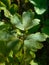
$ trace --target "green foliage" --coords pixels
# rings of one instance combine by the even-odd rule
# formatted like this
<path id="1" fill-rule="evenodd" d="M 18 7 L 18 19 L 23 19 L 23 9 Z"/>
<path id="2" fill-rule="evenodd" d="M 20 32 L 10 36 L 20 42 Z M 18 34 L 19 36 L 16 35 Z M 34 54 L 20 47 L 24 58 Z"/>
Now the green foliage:
<path id="1" fill-rule="evenodd" d="M 28 38 L 24 41 L 24 45 L 25 45 L 30 48 L 40 49 L 44 46 L 41 44 L 40 43 L 40 42 L 45 41 L 47 37 L 47 36 L 41 33 L 35 33 L 37 34 L 32 34 L 26 37 Z"/>
<path id="2" fill-rule="evenodd" d="M 11 22 L 14 26 L 15 24 L 15 27 L 19 28 L 20 30 L 24 30 L 24 31 L 29 29 L 39 24 L 40 20 L 38 19 L 33 19 L 34 13 L 32 12 L 24 12 L 22 15 L 22 19 L 18 19 L 20 18 L 16 15 L 12 16 L 11 18 Z"/>
<path id="3" fill-rule="evenodd" d="M 42 14 L 46 11 L 47 7 L 47 3 L 46 5 L 47 0 L 43 1 L 45 0 L 29 0 L 34 6 L 34 8 L 37 14 Z M 41 5 L 42 5 L 42 6 L 41 7 Z"/>
<path id="4" fill-rule="evenodd" d="M 49 38 L 49 30 L 48 32 L 49 28 L 49 19 L 45 21 L 45 19 L 43 19 L 44 15 L 43 14 L 48 11 L 46 11 L 47 9 L 46 0 L 45 1 L 41 0 L 26 0 L 22 1 L 18 0 L 0 0 L 0 65 L 40 65 L 40 64 L 41 63 L 41 64 L 42 65 L 42 59 L 41 62 L 40 61 L 39 62 L 40 58 L 39 59 L 38 61 L 36 58 L 36 54 L 38 54 L 37 52 L 43 48 L 44 48 L 44 42 L 47 42 L 47 40 L 45 39 Z M 26 5 L 26 3 L 29 7 L 28 9 Z M 34 7 L 33 8 L 31 7 L 30 6 L 30 5 Z M 44 58 L 42 54 L 43 60 Z M 42 3 L 42 7 L 41 5 Z M 46 52 L 45 50 L 44 52 Z"/>

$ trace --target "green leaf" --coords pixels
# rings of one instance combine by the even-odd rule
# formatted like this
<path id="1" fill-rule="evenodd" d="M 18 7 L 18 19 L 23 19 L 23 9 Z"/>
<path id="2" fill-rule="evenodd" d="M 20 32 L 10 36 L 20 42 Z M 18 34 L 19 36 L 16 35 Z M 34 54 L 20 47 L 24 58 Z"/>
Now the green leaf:
<path id="1" fill-rule="evenodd" d="M 32 34 L 28 36 L 24 42 L 24 45 L 29 48 L 41 49 L 43 46 L 44 45 L 40 43 L 44 41 L 45 41 L 47 37 L 48 36 L 43 33 L 38 33 L 40 32 L 33 34 Z"/>
<path id="2" fill-rule="evenodd" d="M 11 23 L 17 27 L 18 28 L 22 30 L 24 30 L 23 26 L 21 22 L 21 21 L 17 15 L 13 15 L 15 16 L 11 17 Z"/>
<path id="3" fill-rule="evenodd" d="M 12 18 L 11 16 L 11 23 L 17 27 L 18 28 L 22 30 L 26 30 L 30 29 L 35 26 L 39 24 L 40 20 L 38 19 L 33 19 L 34 15 L 34 13 L 32 12 L 24 12 L 22 15 L 22 19 L 21 19 L 16 15 L 15 14 Z M 21 22 L 21 20 L 22 20 L 22 21 Z"/>
<path id="4" fill-rule="evenodd" d="M 46 41 L 47 35 L 43 33 L 37 32 L 39 33 L 31 34 L 26 38 L 28 39 L 32 39 L 36 41 L 40 41 L 41 42 Z"/>
<path id="5" fill-rule="evenodd" d="M 40 15 L 44 13 L 47 9 L 47 2 L 46 4 L 47 0 L 29 0 L 34 6 L 35 12 Z M 42 6 L 41 7 L 41 5 L 42 5 Z"/>
<path id="6" fill-rule="evenodd" d="M 37 0 L 29 0 L 31 4 L 32 3 L 33 5 L 37 5 Z"/>
<path id="7" fill-rule="evenodd" d="M 16 39 L 16 35 L 14 35 L 14 32 L 12 35 L 8 32 L 4 30 L 0 30 L 0 41 L 4 41 L 5 42 L 11 40 Z"/>
<path id="8" fill-rule="evenodd" d="M 22 16 L 22 21 L 24 28 L 24 30 L 27 30 L 39 24 L 40 20 L 38 19 L 33 19 L 34 17 L 34 12 L 24 12 Z"/>
<path id="9" fill-rule="evenodd" d="M 24 45 L 29 48 L 41 49 L 43 46 L 42 44 L 38 42 L 33 40 L 34 39 L 29 39 L 31 40 L 26 40 L 24 41 Z"/>
<path id="10" fill-rule="evenodd" d="M 44 13 L 46 10 L 45 8 L 34 7 L 35 10 L 37 14 L 41 14 L 40 15 Z"/>
<path id="11" fill-rule="evenodd" d="M 29 25 L 34 17 L 34 12 L 28 12 L 30 11 L 26 12 L 23 12 L 22 17 L 22 22 L 24 26 L 25 27 L 28 22 L 28 26 Z"/>

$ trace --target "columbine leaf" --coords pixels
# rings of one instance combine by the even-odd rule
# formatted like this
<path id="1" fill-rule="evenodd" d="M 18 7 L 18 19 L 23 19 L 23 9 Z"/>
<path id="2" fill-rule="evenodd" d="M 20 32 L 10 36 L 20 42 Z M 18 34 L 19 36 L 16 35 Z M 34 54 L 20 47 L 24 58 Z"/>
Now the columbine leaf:
<path id="1" fill-rule="evenodd" d="M 27 37 L 27 39 L 32 39 L 36 41 L 40 41 L 41 42 L 46 41 L 47 35 L 43 33 L 37 32 L 39 33 L 32 34 Z"/>
<path id="2" fill-rule="evenodd" d="M 17 27 L 18 28 L 22 30 L 24 30 L 23 26 L 21 22 L 21 21 L 17 15 L 13 15 L 15 16 L 11 17 L 11 23 Z"/>
<path id="3" fill-rule="evenodd" d="M 47 10 L 44 8 L 34 7 L 35 10 L 37 14 L 42 14 Z"/>
<path id="4" fill-rule="evenodd" d="M 24 27 L 25 28 L 29 27 L 30 23 L 31 23 L 33 18 L 34 18 L 34 12 L 23 12 L 22 18 L 22 22 Z"/>
<path id="5" fill-rule="evenodd" d="M 38 19 L 33 19 L 34 17 L 34 12 L 24 12 L 22 16 L 22 20 L 24 28 L 24 30 L 27 30 L 39 24 L 40 20 Z"/>
<path id="6" fill-rule="evenodd" d="M 43 46 L 43 45 L 36 41 L 32 39 L 28 40 L 26 40 L 24 41 L 24 45 L 29 48 L 41 49 Z"/>
<path id="7" fill-rule="evenodd" d="M 11 40 L 13 40 L 17 38 L 17 34 L 14 34 L 13 32 L 12 36 L 9 32 L 8 34 L 9 31 L 5 31 L 8 30 L 4 28 L 3 30 L 0 30 L 0 41 L 6 41 L 4 42 Z"/>
<path id="8" fill-rule="evenodd" d="M 48 36 L 42 33 L 35 33 L 37 34 L 32 34 L 28 36 L 24 42 L 24 45 L 29 48 L 33 48 L 40 49 L 43 47 L 43 44 L 39 43 L 45 41 L 47 37 Z"/>
<path id="9" fill-rule="evenodd" d="M 38 19 L 33 19 L 28 28 L 26 29 L 29 29 L 39 24 L 40 22 L 40 20 Z"/>
<path id="10" fill-rule="evenodd" d="M 45 0 L 29 0 L 34 6 L 35 12 L 40 15 L 44 13 L 46 11 L 47 7 L 46 3 L 47 1 L 48 0 L 43 1 Z M 42 7 L 41 5 L 42 3 Z"/>
<path id="11" fill-rule="evenodd" d="M 26 30 L 30 29 L 35 26 L 39 24 L 40 20 L 38 19 L 33 19 L 34 14 L 32 13 L 34 12 L 24 12 L 22 16 L 22 22 L 21 19 L 16 15 L 15 14 L 12 18 L 11 16 L 11 23 L 17 27 L 18 28 L 22 30 Z"/>

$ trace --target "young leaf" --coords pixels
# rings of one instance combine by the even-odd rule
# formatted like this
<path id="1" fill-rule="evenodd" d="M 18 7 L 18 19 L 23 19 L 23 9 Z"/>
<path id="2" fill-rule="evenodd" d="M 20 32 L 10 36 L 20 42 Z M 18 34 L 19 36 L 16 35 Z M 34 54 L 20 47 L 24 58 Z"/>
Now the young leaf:
<path id="1" fill-rule="evenodd" d="M 19 28 L 20 30 L 24 30 L 23 26 L 21 22 L 21 21 L 17 15 L 15 15 L 11 17 L 11 22 L 14 26 L 15 24 L 15 27 Z"/>
<path id="2" fill-rule="evenodd" d="M 34 12 L 24 12 L 22 16 L 22 21 L 24 28 L 24 30 L 27 30 L 39 24 L 40 20 L 38 19 L 33 19 L 34 17 Z"/>
<path id="3" fill-rule="evenodd" d="M 24 45 L 29 48 L 33 48 L 40 49 L 43 47 L 43 43 L 42 45 L 41 42 L 45 41 L 47 37 L 48 36 L 42 33 L 34 33 L 36 34 L 32 34 L 28 36 L 24 42 Z"/>
<path id="4" fill-rule="evenodd" d="M 26 38 L 28 39 L 32 39 L 36 41 L 40 41 L 41 42 L 46 41 L 47 35 L 43 33 L 37 32 L 39 33 L 31 34 Z"/>
<path id="5" fill-rule="evenodd" d="M 16 15 L 15 14 L 12 18 L 11 16 L 11 23 L 17 27 L 18 28 L 25 31 L 26 30 L 30 29 L 35 26 L 39 24 L 40 20 L 38 19 L 33 19 L 34 13 L 32 12 L 24 12 L 22 16 L 22 22 L 21 19 Z"/>
<path id="6" fill-rule="evenodd" d="M 34 6 L 35 12 L 40 15 L 44 13 L 47 9 L 47 5 L 46 4 L 47 0 L 29 0 Z M 41 5 L 42 5 L 42 6 L 41 7 Z"/>
<path id="7" fill-rule="evenodd" d="M 34 7 L 35 10 L 37 14 L 41 15 L 42 14 L 47 10 L 44 8 Z"/>
<path id="8" fill-rule="evenodd" d="M 41 49 L 43 46 L 43 44 L 39 43 L 39 42 L 32 39 L 28 39 L 30 40 L 25 40 L 24 42 L 24 46 L 25 46 L 32 49 L 33 48 L 37 49 Z"/>

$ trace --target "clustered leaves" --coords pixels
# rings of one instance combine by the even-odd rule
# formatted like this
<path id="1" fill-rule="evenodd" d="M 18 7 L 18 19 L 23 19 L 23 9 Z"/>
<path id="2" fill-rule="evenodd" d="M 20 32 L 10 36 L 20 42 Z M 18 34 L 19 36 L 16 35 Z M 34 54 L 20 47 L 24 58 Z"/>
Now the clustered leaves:
<path id="1" fill-rule="evenodd" d="M 49 25 L 49 24 L 47 24 L 47 21 L 45 24 L 43 20 L 43 24 L 45 25 L 41 28 L 40 27 L 42 20 L 37 16 L 40 15 L 40 16 L 43 15 L 46 11 L 47 9 L 46 0 L 45 1 L 41 0 L 29 0 L 21 1 L 20 3 L 20 0 L 14 1 L 16 0 L 0 0 L 0 65 L 38 65 L 38 63 L 34 61 L 34 60 L 36 56 L 35 52 L 36 52 L 44 47 L 44 45 L 42 44 L 45 40 L 46 41 L 47 38 L 49 38 L 48 34 L 49 36 L 49 31 L 46 29 L 49 29 L 49 26 L 46 26 Z M 21 13 L 20 15 L 21 11 L 18 11 L 22 8 L 20 8 L 22 3 L 22 7 L 23 6 L 25 5 L 28 3 L 32 4 L 34 10 L 33 12 L 32 8 L 29 8 L 29 9 L 25 11 L 25 8 L 23 12 L 22 10 L 22 15 Z M 39 30 L 40 28 L 41 30 L 41 31 Z M 42 3 L 42 7 L 41 5 Z M 23 10 L 23 8 L 21 9 Z"/>

